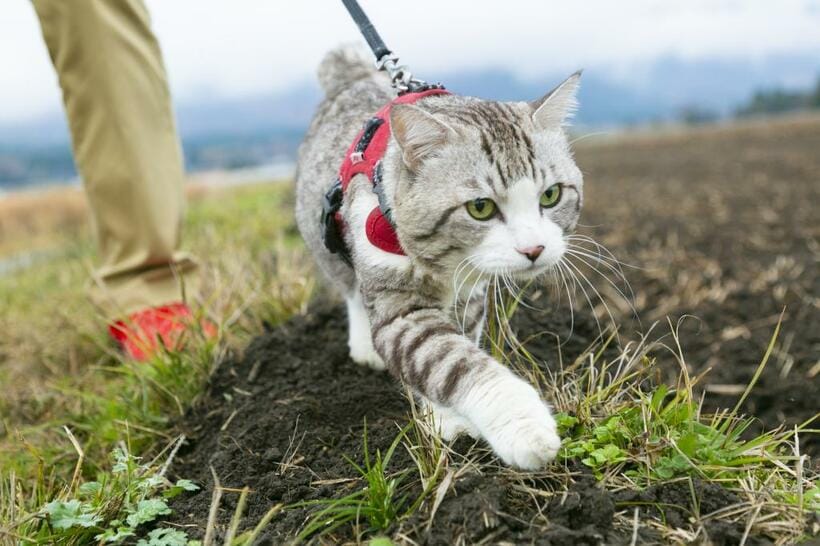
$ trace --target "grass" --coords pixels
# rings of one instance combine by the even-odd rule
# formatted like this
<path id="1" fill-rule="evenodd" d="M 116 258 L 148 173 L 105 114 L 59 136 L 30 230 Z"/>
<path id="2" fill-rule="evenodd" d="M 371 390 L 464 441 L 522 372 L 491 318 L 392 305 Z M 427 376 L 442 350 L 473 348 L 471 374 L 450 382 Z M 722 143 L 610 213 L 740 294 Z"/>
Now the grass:
<path id="1" fill-rule="evenodd" d="M 112 463 L 106 470 L 99 472 L 97 480 L 86 480 L 82 478 L 83 451 L 78 447 L 80 457 L 74 477 L 62 497 L 47 501 L 48 491 L 39 499 L 37 494 L 30 500 L 37 509 L 17 520 L 5 530 L 11 536 L 23 542 L 39 544 L 82 544 L 92 542 L 117 543 L 135 536 L 138 527 L 171 512 L 166 501 L 185 491 L 195 491 L 200 487 L 187 480 L 182 479 L 172 483 L 165 477 L 170 461 L 170 457 L 160 464 L 157 459 L 144 465 L 123 446 L 114 449 L 111 455 Z M 13 492 L 4 489 L 0 494 L 0 501 L 5 508 L 13 506 L 14 498 L 4 498 Z M 170 545 L 172 539 L 181 539 L 181 534 L 172 535 L 165 531 L 166 542 Z M 181 438 L 174 446 L 181 444 Z"/>
<path id="2" fill-rule="evenodd" d="M 391 476 L 387 469 L 395 451 L 412 424 L 401 430 L 383 455 L 378 448 L 372 456 L 368 446 L 367 433 L 366 422 L 363 434 L 363 452 L 364 462 L 361 466 L 348 457 L 347 460 L 366 484 L 362 489 L 338 499 L 311 501 L 295 504 L 292 508 L 318 505 L 319 509 L 296 537 L 298 542 L 310 537 L 320 537 L 333 532 L 336 528 L 348 524 L 353 524 L 359 529 L 361 520 L 367 521 L 368 527 L 356 534 L 360 537 L 363 533 L 384 531 L 401 517 L 412 513 L 423 498 L 423 494 L 410 506 L 408 495 L 402 492 L 402 485 L 407 475 L 407 469 Z"/>
<path id="3" fill-rule="evenodd" d="M 78 216 L 30 227 L 37 248 L 52 249 L 25 268 L 0 278 L 0 382 L 10 386 L 0 403 L 0 543 L 75 545 L 109 539 L 113 544 L 165 514 L 167 497 L 196 486 L 187 482 L 169 482 L 164 474 L 180 440 L 169 426 L 201 395 L 206 380 L 225 352 L 239 349 L 259 331 L 305 309 L 313 289 L 312 274 L 292 225 L 291 188 L 283 183 L 201 194 L 194 199 L 185 224 L 185 244 L 204 260 L 205 300 L 193 300 L 198 314 L 219 325 L 219 339 L 210 341 L 193 331 L 184 351 L 165 351 L 148 364 L 124 362 L 105 338 L 105 321 L 86 303 L 82 287 L 95 257 L 87 226 Z M 362 461 L 349 460 L 357 489 L 308 505 L 315 510 L 298 537 L 303 540 L 333 540 L 353 534 L 357 542 L 388 543 L 390 537 L 400 539 L 411 519 L 432 522 L 441 503 L 463 475 L 472 472 L 501 475 L 541 511 L 577 475 L 580 464 L 608 491 L 641 490 L 663 483 L 715 483 L 738 495 L 738 504 L 718 513 L 700 514 L 696 498 L 687 509 L 692 515 L 686 527 L 666 526 L 661 505 L 640 520 L 670 542 L 699 540 L 708 521 L 740 522 L 749 534 L 766 534 L 778 544 L 791 544 L 804 537 L 814 513 L 820 510 L 818 478 L 799 449 L 801 436 L 817 433 L 809 422 L 795 428 L 751 434 L 751 419 L 738 414 L 744 392 L 733 410 L 707 414 L 695 390 L 704 376 L 690 377 L 675 328 L 655 342 L 648 337 L 616 349 L 614 333 L 606 335 L 571 362 L 550 374 L 525 349 L 509 350 L 504 325 L 490 324 L 493 352 L 539 388 L 555 405 L 564 443 L 558 463 L 537 475 L 556 485 L 554 491 L 532 486 L 533 475 L 502 468 L 480 445 L 460 453 L 438 438 L 429 419 L 412 404 L 409 421 L 384 452 L 369 446 L 365 427 Z M 260 521 L 242 521 L 249 490 L 245 488 L 240 495 L 224 544 L 250 546 L 274 517 L 297 506 L 273 505 Z M 192 544 L 182 530 L 159 527 L 139 544 Z M 213 543 L 220 497 L 227 491 L 215 478 L 213 507 L 204 544 Z M 674 387 L 657 382 L 660 363 L 676 362 L 681 372 Z M 617 506 L 616 527 L 628 530 L 634 525 L 635 504 Z M 769 340 L 758 371 L 768 364 L 779 334 L 779 324 Z M 412 463 L 403 469 L 391 464 L 398 449 L 406 450 Z M 0 250 L 25 248 L 24 241 L 0 241 Z M 503 307 L 506 318 L 516 311 L 517 298 Z M 8 230 L 18 240 L 26 230 Z"/>
<path id="4" fill-rule="evenodd" d="M 116 484 L 118 477 L 109 463 L 111 452 L 155 454 L 175 438 L 169 427 L 202 392 L 204 384 L 225 351 L 239 349 L 259 331 L 305 309 L 314 285 L 293 224 L 290 186 L 281 182 L 237 189 L 198 191 L 185 220 L 184 235 L 185 245 L 202 259 L 206 299 L 191 299 L 197 314 L 219 325 L 218 339 L 208 340 L 198 332 L 191 332 L 182 351 L 164 351 L 148 363 L 138 364 L 122 359 L 106 337 L 106 321 L 87 303 L 83 287 L 94 258 L 94 246 L 82 215 L 56 233 L 47 218 L 26 231 L 9 229 L 4 232 L 17 239 L 24 232 L 39 245 L 56 250 L 37 259 L 33 264 L 0 278 L 0 382 L 11 387 L 0 402 L 0 483 L 4 494 L 0 500 L 0 542 L 80 544 L 112 522 L 128 520 L 128 492 L 105 485 L 97 494 L 95 504 L 82 495 L 89 483 Z M 93 522 L 90 526 L 55 527 L 48 506 Z M 149 469 L 133 469 L 126 476 L 150 476 Z M 160 537 L 171 545 L 174 536 Z"/>
<path id="5" fill-rule="evenodd" d="M 778 544 L 789 544 L 803 536 L 814 513 L 820 511 L 820 475 L 806 471 L 807 458 L 799 449 L 799 436 L 819 433 L 812 425 L 819 415 L 792 429 L 781 428 L 755 435 L 749 432 L 755 418 L 739 414 L 742 403 L 752 390 L 775 349 L 781 325 L 778 321 L 755 373 L 732 409 L 709 414 L 703 411 L 703 398 L 698 398 L 696 388 L 709 371 L 693 378 L 689 376 L 688 368 L 676 328 L 669 322 L 669 334 L 649 342 L 652 330 L 639 341 L 628 344 L 607 359 L 605 350 L 615 337 L 614 333 L 586 351 L 570 365 L 553 374 L 544 374 L 525 350 L 510 357 L 520 372 L 541 388 L 545 398 L 553 401 L 558 411 L 557 419 L 564 441 L 558 457 L 566 463 L 575 459 L 590 468 L 603 487 L 614 491 L 626 489 L 640 490 L 665 482 L 696 479 L 718 484 L 737 494 L 744 502 L 733 511 L 713 517 L 747 522 L 749 531 L 773 537 Z M 675 361 L 681 371 L 675 387 L 657 383 L 659 360 Z M 702 525 L 695 519 L 687 541 L 703 535 Z M 667 540 L 680 539 L 680 531 L 658 526 Z"/>

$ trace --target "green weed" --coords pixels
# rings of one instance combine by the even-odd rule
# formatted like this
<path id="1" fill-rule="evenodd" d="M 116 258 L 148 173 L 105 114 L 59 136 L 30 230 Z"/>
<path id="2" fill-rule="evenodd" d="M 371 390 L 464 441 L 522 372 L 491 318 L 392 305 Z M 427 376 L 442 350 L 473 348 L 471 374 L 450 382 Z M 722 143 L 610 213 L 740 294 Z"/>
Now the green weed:
<path id="1" fill-rule="evenodd" d="M 122 445 L 111 452 L 111 467 L 99 472 L 97 479 L 80 483 L 79 473 L 75 474 L 75 481 L 52 500 L 44 504 L 10 527 L 0 530 L 0 535 L 16 538 L 29 544 L 58 545 L 75 545 L 91 543 L 108 544 L 121 544 L 137 535 L 138 528 L 172 512 L 166 501 L 184 492 L 200 489 L 197 485 L 184 479 L 172 483 L 164 475 L 175 449 L 165 464 L 143 463 Z M 185 533 L 156 530 L 139 543 L 154 546 L 180 544 L 192 546 L 197 542 L 187 540 Z M 23 492 L 19 484 L 10 481 L 0 495 L 0 502 L 7 507 L 15 499 L 3 497 Z M 82 450 L 78 467 L 82 464 Z"/>

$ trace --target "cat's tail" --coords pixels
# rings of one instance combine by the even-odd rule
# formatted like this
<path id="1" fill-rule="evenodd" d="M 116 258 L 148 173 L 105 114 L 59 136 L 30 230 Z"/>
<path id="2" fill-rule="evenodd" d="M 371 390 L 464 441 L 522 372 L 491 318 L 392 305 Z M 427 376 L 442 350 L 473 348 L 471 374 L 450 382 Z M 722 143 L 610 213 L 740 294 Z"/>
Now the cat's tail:
<path id="1" fill-rule="evenodd" d="M 327 97 L 334 95 L 355 81 L 371 77 L 375 74 L 374 65 L 359 47 L 350 45 L 345 45 L 332 50 L 327 53 L 319 65 L 318 72 L 319 82 Z"/>

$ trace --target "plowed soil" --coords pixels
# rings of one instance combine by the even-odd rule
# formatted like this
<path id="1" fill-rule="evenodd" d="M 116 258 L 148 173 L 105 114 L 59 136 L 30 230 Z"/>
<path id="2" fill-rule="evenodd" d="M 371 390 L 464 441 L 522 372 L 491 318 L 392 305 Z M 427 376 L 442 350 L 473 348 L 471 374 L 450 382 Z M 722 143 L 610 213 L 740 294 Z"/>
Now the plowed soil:
<path id="1" fill-rule="evenodd" d="M 818 257 L 820 178 L 820 119 L 660 135 L 632 136 L 578 148 L 578 160 L 586 176 L 585 232 L 608 246 L 618 258 L 639 268 L 626 268 L 641 323 L 629 318 L 630 310 L 604 280 L 595 281 L 627 339 L 660 321 L 653 331 L 659 337 L 677 329 L 687 365 L 693 373 L 712 368 L 703 385 L 711 407 L 731 407 L 758 366 L 782 312 L 782 330 L 771 360 L 743 409 L 767 428 L 798 423 L 818 412 L 820 334 Z M 213 469 L 224 487 L 252 489 L 245 520 L 251 526 L 274 504 L 338 497 L 362 486 L 345 456 L 362 461 L 362 430 L 366 419 L 370 448 L 385 450 L 407 418 L 408 404 L 398 386 L 386 375 L 356 366 L 347 357 L 344 310 L 332 303 L 317 301 L 309 313 L 261 335 L 241 354 L 227 360 L 218 368 L 203 399 L 178 426 L 190 439 L 177 458 L 173 472 L 203 484 L 203 490 L 175 501 L 173 520 L 195 536 L 203 535 L 211 502 Z M 430 527 L 419 515 L 392 529 L 418 544 L 534 543 L 556 545 L 629 544 L 631 540 L 614 522 L 633 516 L 631 506 L 638 502 L 669 507 L 662 516 L 670 526 L 684 525 L 691 515 L 690 485 L 675 483 L 640 492 L 608 493 L 596 487 L 594 479 L 579 466 L 568 484 L 533 476 L 530 488 L 568 491 L 544 503 L 541 511 L 504 469 L 464 472 L 444 498 Z M 517 322 L 523 340 L 531 332 L 551 331 L 568 338 L 570 323 L 565 301 L 545 312 L 522 311 Z M 294 537 L 312 510 L 304 509 L 280 513 L 264 531 L 260 544 L 280 544 Z M 559 350 L 571 360 L 593 341 L 599 332 L 588 309 L 577 309 L 573 334 Z M 736 503 L 738 499 L 720 486 L 694 482 L 702 514 Z M 712 544 L 739 544 L 744 529 L 716 523 L 705 527 Z M 217 515 L 217 536 L 223 536 L 239 496 L 225 493 Z M 556 339 L 546 336 L 529 348 L 549 366 L 556 364 Z M 459 439 L 454 451 L 492 460 L 481 444 Z M 389 468 L 411 468 L 410 457 L 400 447 Z M 658 543 L 659 537 L 648 527 L 639 528 L 638 544 Z M 346 528 L 329 541 L 356 541 L 356 529 Z M 816 437 L 805 440 L 803 448 L 815 454 L 818 449 Z M 750 537 L 746 544 L 769 544 L 765 537 Z M 679 373 L 671 366 L 669 379 Z"/>

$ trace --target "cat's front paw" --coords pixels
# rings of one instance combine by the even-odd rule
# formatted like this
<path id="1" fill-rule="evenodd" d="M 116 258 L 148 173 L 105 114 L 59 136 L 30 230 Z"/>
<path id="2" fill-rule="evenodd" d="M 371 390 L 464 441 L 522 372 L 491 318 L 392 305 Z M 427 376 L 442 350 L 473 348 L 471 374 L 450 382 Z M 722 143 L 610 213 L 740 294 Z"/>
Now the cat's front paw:
<path id="1" fill-rule="evenodd" d="M 556 425 L 549 408 L 541 399 L 537 392 L 533 387 L 517 378 L 508 378 L 499 382 L 483 393 L 478 392 L 473 404 L 474 409 L 473 420 L 479 427 L 482 434 L 502 461 L 509 465 L 526 470 L 536 470 L 542 468 L 556 457 L 561 445 Z"/>
<path id="2" fill-rule="evenodd" d="M 490 441 L 495 453 L 507 464 L 525 470 L 537 470 L 542 468 L 556 457 L 561 445 L 561 441 L 555 423 L 546 407 L 541 403 L 544 411 L 540 411 L 534 408 L 532 417 L 521 417 L 507 423 Z"/>

